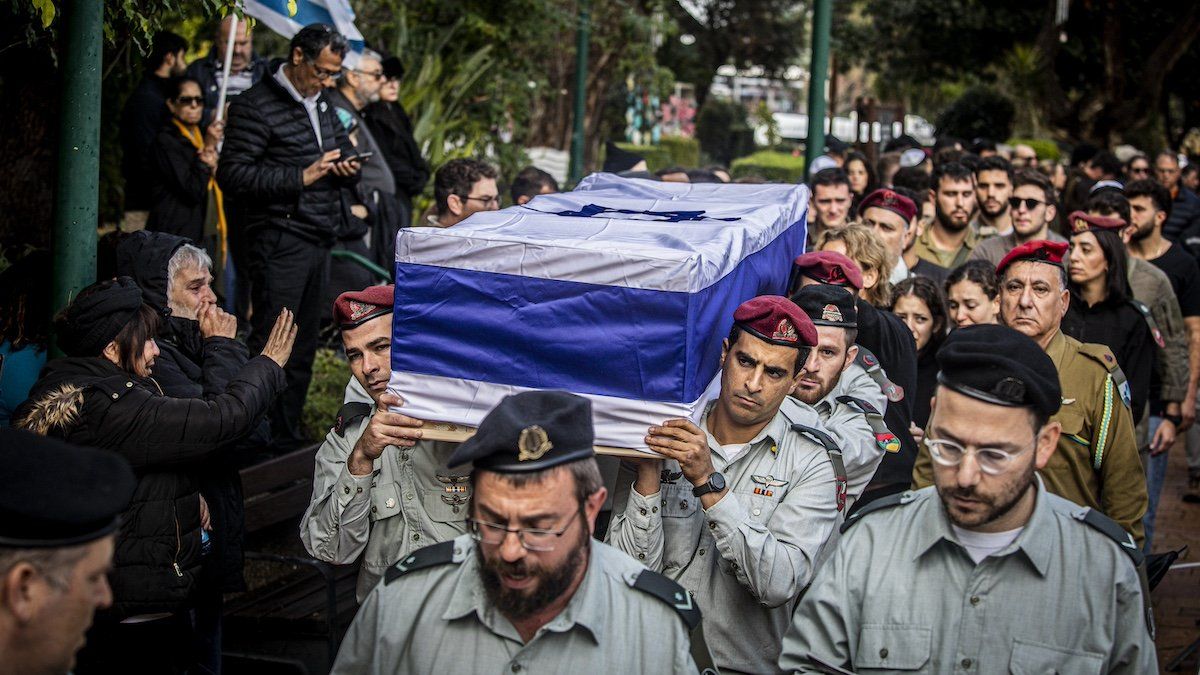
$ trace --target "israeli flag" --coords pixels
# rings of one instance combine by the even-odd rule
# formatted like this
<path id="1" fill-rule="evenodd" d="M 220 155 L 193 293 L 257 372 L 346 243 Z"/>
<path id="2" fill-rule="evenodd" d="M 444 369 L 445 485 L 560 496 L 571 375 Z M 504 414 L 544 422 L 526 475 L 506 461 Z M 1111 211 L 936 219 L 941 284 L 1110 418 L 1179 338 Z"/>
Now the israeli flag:
<path id="1" fill-rule="evenodd" d="M 321 23 L 334 26 L 350 43 L 351 52 L 346 55 L 344 66 L 351 68 L 356 67 L 358 58 L 365 46 L 362 34 L 355 26 L 355 14 L 348 0 L 241 0 L 244 13 L 257 19 L 273 31 L 289 39 L 305 26 L 315 23 Z"/>
<path id="2" fill-rule="evenodd" d="M 532 389 L 564 389 L 590 398 L 593 404 L 597 445 L 642 449 L 647 427 L 678 416 L 698 421 L 707 403 L 719 393 L 719 356 L 738 304 L 762 294 L 784 294 L 792 259 L 803 251 L 808 193 L 804 186 L 714 186 L 680 198 L 646 193 L 643 186 L 614 177 L 595 189 L 535 197 L 527 206 L 479 213 L 450 228 L 418 227 L 402 229 L 397 238 L 395 303 L 390 390 L 406 401 L 400 411 L 421 419 L 475 426 L 504 396 Z M 752 196 L 743 193 L 745 187 L 772 188 Z"/>

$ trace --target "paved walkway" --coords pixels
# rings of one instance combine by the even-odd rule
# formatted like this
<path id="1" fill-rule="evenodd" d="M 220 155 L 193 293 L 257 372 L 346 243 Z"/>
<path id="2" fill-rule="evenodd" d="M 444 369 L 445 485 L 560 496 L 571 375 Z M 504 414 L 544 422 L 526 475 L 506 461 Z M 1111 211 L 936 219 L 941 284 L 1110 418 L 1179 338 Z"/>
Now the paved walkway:
<path id="1" fill-rule="evenodd" d="M 1200 637 L 1200 568 L 1170 571 L 1152 595 L 1156 605 L 1157 640 L 1160 668 L 1164 666 L 1194 640 Z M 1155 551 L 1175 550 L 1185 544 L 1190 547 L 1189 556 L 1176 562 L 1184 564 L 1200 562 L 1200 504 L 1182 502 L 1182 497 L 1187 490 L 1187 469 L 1181 440 L 1171 451 L 1170 464 L 1158 511 Z M 1176 672 L 1197 673 L 1198 661 L 1197 654 L 1192 654 Z"/>

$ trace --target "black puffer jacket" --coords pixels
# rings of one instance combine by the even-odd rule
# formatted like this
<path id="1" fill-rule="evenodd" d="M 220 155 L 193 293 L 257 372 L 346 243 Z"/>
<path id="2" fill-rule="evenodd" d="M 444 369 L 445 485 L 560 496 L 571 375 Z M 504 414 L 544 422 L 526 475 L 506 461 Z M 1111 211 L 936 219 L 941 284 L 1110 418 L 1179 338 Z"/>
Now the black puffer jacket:
<path id="1" fill-rule="evenodd" d="M 199 573 L 201 540 L 198 485 L 189 468 L 211 456 L 215 449 L 247 434 L 285 383 L 282 369 L 266 356 L 252 359 L 228 385 L 227 392 L 210 400 L 165 398 L 154 379 L 134 377 L 101 357 L 59 359 L 48 364 L 15 417 L 18 426 L 78 444 L 116 451 L 130 461 L 140 479 L 133 500 L 124 514 L 117 542 L 112 579 L 114 605 L 108 618 L 116 619 L 146 613 L 181 610 L 187 606 Z"/>
<path id="2" fill-rule="evenodd" d="M 307 111 L 273 76 L 279 67 L 273 62 L 268 73 L 263 79 L 234 99 L 230 105 L 223 146 L 217 172 L 218 182 L 228 198 L 236 202 L 246 233 L 261 228 L 278 228 L 322 246 L 332 246 L 343 217 L 340 189 L 356 184 L 359 177 L 342 178 L 330 173 L 306 188 L 303 183 L 303 170 L 319 159 L 324 152 L 339 148 L 345 156 L 353 153 L 353 148 L 333 109 L 323 94 L 317 102 L 322 144 L 318 147 Z"/>

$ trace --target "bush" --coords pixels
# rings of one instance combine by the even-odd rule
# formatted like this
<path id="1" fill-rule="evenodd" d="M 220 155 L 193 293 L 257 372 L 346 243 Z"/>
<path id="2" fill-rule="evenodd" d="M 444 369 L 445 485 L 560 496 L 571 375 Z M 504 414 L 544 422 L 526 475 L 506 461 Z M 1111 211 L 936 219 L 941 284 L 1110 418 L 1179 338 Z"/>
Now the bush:
<path id="1" fill-rule="evenodd" d="M 979 86 L 970 88 L 957 100 L 939 115 L 936 124 L 938 135 L 951 135 L 967 140 L 980 137 L 991 138 L 1007 138 L 1012 132 L 1015 109 L 1011 100 L 996 90 L 986 87 Z"/>
<path id="2" fill-rule="evenodd" d="M 731 175 L 734 179 L 753 176 L 760 177 L 770 182 L 793 183 L 802 182 L 804 177 L 804 158 L 794 156 L 788 153 L 766 150 L 762 150 L 733 161 L 731 169 Z"/>
<path id="3" fill-rule="evenodd" d="M 672 165 L 687 168 L 700 167 L 700 144 L 696 139 L 676 136 L 663 136 L 660 140 L 660 147 L 666 150 L 670 156 Z"/>
<path id="4" fill-rule="evenodd" d="M 736 158 L 755 150 L 754 133 L 747 121 L 745 108 L 739 103 L 724 101 L 709 97 L 700 111 L 696 124 L 696 137 L 703 152 L 715 162 L 727 166 Z"/>
<path id="5" fill-rule="evenodd" d="M 1032 139 L 1012 138 L 1005 143 L 1011 146 L 1021 144 L 1027 145 L 1033 148 L 1039 160 L 1058 161 L 1061 157 L 1061 151 L 1057 144 L 1052 140 L 1040 139 Z"/>
<path id="6" fill-rule="evenodd" d="M 321 348 L 316 351 L 313 366 L 313 371 L 302 415 L 302 427 L 306 436 L 314 441 L 322 440 L 332 426 L 343 403 L 346 388 L 350 375 L 348 364 L 333 349 Z"/>
<path id="7" fill-rule="evenodd" d="M 673 161 L 669 150 L 663 146 L 645 146 L 620 142 L 616 144 L 620 149 L 637 154 L 645 159 L 648 169 L 652 173 L 660 169 L 672 166 Z M 601 157 L 601 166 L 603 161 Z"/>

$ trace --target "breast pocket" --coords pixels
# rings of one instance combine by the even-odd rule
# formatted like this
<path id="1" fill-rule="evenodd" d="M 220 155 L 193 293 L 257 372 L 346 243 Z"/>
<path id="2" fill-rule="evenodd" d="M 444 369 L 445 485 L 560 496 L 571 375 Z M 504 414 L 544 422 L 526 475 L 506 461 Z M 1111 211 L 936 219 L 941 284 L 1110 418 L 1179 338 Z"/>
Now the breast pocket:
<path id="1" fill-rule="evenodd" d="M 664 538 L 664 569 L 679 568 L 688 564 L 697 550 L 700 541 L 703 519 L 700 501 L 692 493 L 692 485 L 684 482 L 675 484 L 660 484 L 660 505 Z"/>
<path id="2" fill-rule="evenodd" d="M 1051 673 L 1059 675 L 1081 675 L 1103 673 L 1104 655 L 1096 653 L 1060 648 L 1023 640 L 1015 639 L 1008 669 L 1015 675 L 1041 675 Z"/>
<path id="3" fill-rule="evenodd" d="M 743 506 L 753 522 L 766 525 L 783 497 L 781 492 L 775 491 L 770 495 L 738 491 L 733 494 Z"/>
<path id="4" fill-rule="evenodd" d="M 856 670 L 877 669 L 891 671 L 916 671 L 922 669 L 930 659 L 932 634 L 931 627 L 908 625 L 865 625 L 861 628 L 854 664 Z"/>
<path id="5" fill-rule="evenodd" d="M 399 515 L 401 511 L 399 489 L 395 483 L 389 483 L 372 487 L 371 498 L 372 505 L 369 516 L 372 521 L 379 521 Z"/>

